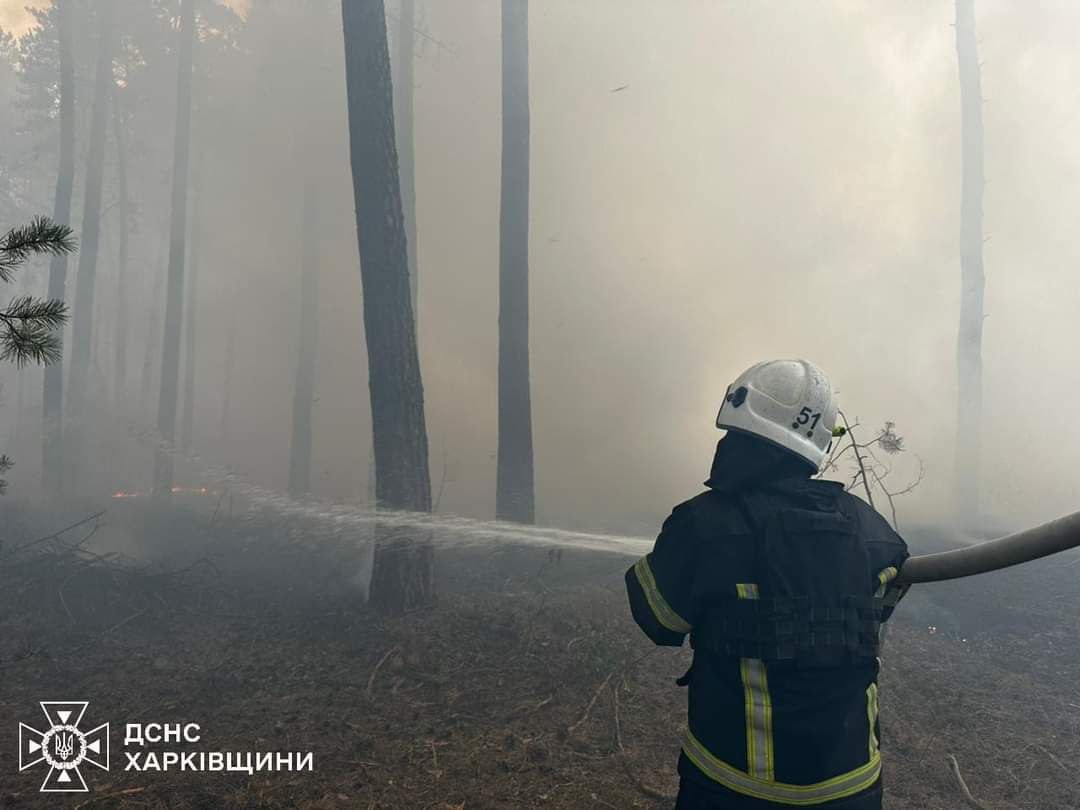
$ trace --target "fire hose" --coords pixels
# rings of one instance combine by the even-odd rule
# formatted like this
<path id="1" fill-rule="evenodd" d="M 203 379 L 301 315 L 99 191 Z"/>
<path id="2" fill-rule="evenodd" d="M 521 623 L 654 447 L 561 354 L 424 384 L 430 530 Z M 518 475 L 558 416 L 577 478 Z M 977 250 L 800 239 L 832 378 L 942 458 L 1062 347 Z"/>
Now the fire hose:
<path id="1" fill-rule="evenodd" d="M 1080 546 L 1080 511 L 1041 525 L 968 547 L 944 552 L 910 557 L 903 566 L 897 578 L 897 584 L 906 585 L 955 579 L 998 570 L 1031 561 Z"/>

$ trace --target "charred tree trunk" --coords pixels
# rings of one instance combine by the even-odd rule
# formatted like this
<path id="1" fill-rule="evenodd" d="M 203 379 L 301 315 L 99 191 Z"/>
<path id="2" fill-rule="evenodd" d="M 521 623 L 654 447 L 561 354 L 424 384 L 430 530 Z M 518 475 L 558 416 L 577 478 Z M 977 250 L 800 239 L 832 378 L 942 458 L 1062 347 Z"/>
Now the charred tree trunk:
<path id="1" fill-rule="evenodd" d="M 190 237 L 191 249 L 186 263 L 187 285 L 183 330 L 184 342 L 184 388 L 180 447 L 184 453 L 190 452 L 193 440 L 193 418 L 195 395 L 196 349 L 196 306 L 198 287 L 198 275 L 201 257 L 202 219 L 202 155 L 197 153 L 193 179 Z"/>
<path id="2" fill-rule="evenodd" d="M 955 468 L 957 509 L 961 519 L 976 521 L 979 513 L 979 487 L 981 459 L 982 391 L 982 339 L 984 315 L 983 224 L 984 161 L 981 82 L 978 58 L 973 0 L 956 0 L 956 45 L 958 54 L 962 115 L 962 189 L 961 212 L 961 298 L 957 353 L 958 383 L 958 414 Z"/>
<path id="3" fill-rule="evenodd" d="M 74 303 L 72 310 L 72 344 L 67 411 L 72 430 L 66 462 L 69 469 L 81 470 L 84 434 L 81 423 L 85 418 L 87 380 L 90 368 L 95 286 L 101 224 L 101 208 L 106 130 L 110 97 L 114 88 L 113 55 L 117 34 L 115 19 L 115 0 L 103 0 L 99 7 L 100 33 L 88 148 L 84 203 Z"/>
<path id="4" fill-rule="evenodd" d="M 415 5 L 414 0 L 402 0 L 400 5 L 398 63 L 394 87 L 395 97 L 396 127 L 402 207 L 405 228 L 411 301 L 415 326 L 418 331 L 418 264 L 415 192 L 415 166 L 413 129 L 414 111 L 414 45 Z"/>
<path id="5" fill-rule="evenodd" d="M 529 293 L 528 270 L 529 186 L 528 0 L 502 0 L 502 139 L 499 276 L 498 433 L 496 513 L 497 519 L 528 523 L 534 522 L 534 490 L 529 357 Z"/>
<path id="6" fill-rule="evenodd" d="M 369 379 L 376 477 L 376 497 L 380 507 L 430 512 L 431 504 L 428 451 L 421 380 L 409 286 L 407 250 L 397 166 L 392 89 L 383 0 L 342 0 L 351 162 L 363 292 L 363 311 L 369 366 Z M 429 603 L 434 599 L 433 548 L 429 538 L 418 537 L 415 531 L 395 532 L 384 526 L 379 529 L 371 589 L 371 603 L 385 611 L 398 612 Z"/>
<path id="7" fill-rule="evenodd" d="M 125 132 L 116 89 L 114 92 L 113 118 L 118 190 L 118 217 L 119 221 L 116 302 L 116 319 L 115 332 L 116 338 L 113 400 L 117 409 L 125 409 L 125 401 L 128 330 L 128 283 L 130 208 Z"/>
<path id="8" fill-rule="evenodd" d="M 71 0 L 58 0 L 58 23 L 60 70 L 60 132 L 59 163 L 54 202 L 53 221 L 67 226 L 71 220 L 71 202 L 74 172 L 74 73 L 71 22 Z M 60 360 L 44 368 L 43 391 L 43 462 L 42 467 L 43 487 L 48 494 L 57 495 L 62 491 L 63 458 L 62 435 L 63 364 Z M 49 299 L 66 300 L 67 256 L 61 252 L 53 255 L 50 262 L 47 294 Z"/>
<path id="9" fill-rule="evenodd" d="M 194 0 L 183 0 L 179 33 L 179 52 L 177 108 L 174 144 L 169 261 L 166 288 L 166 302 L 157 421 L 158 445 L 155 454 L 153 485 L 154 496 L 161 501 L 171 498 L 179 375 L 180 345 L 184 289 L 184 272 L 190 131 L 192 68 L 194 39 Z"/>
<path id="10" fill-rule="evenodd" d="M 310 177 L 306 180 L 303 201 L 301 279 L 299 323 L 299 341 L 293 403 L 288 492 L 295 498 L 309 494 L 311 486 L 310 476 L 312 453 L 312 417 L 317 357 L 318 327 L 318 265 L 316 227 L 317 220 L 314 182 Z"/>

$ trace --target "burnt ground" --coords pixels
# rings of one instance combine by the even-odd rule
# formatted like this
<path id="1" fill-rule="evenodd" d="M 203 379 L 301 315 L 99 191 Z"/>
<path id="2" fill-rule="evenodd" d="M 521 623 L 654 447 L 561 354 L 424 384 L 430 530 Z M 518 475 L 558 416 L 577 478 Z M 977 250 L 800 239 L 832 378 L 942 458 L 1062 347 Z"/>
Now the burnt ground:
<path id="1" fill-rule="evenodd" d="M 673 682 L 688 666 L 688 650 L 653 649 L 628 618 L 620 575 L 631 560 L 567 550 L 557 564 L 541 549 L 447 549 L 438 555 L 439 604 L 397 619 L 376 616 L 361 603 L 349 581 L 356 543 L 311 538 L 301 527 L 180 512 L 167 521 L 109 516 L 92 537 L 93 522 L 29 548 L 14 550 L 64 519 L 36 520 L 8 509 L 0 561 L 0 806 L 7 808 L 655 808 L 670 807 L 685 695 Z M 1071 557 L 908 595 L 889 633 L 881 695 L 889 810 L 967 806 L 947 757 L 953 755 L 972 794 L 986 808 L 1080 808 L 1080 606 Z M 17 723 L 43 726 L 38 700 L 90 700 L 85 727 L 112 722 L 112 771 L 82 767 L 93 792 L 61 798 L 37 793 L 45 770 L 17 771 Z M 151 746 L 152 750 L 314 752 L 314 772 L 254 773 L 124 772 L 123 726 L 132 722 L 199 722 L 203 734 L 198 744 Z M 137 563 L 106 551 L 122 530 L 148 540 L 152 563 Z"/>

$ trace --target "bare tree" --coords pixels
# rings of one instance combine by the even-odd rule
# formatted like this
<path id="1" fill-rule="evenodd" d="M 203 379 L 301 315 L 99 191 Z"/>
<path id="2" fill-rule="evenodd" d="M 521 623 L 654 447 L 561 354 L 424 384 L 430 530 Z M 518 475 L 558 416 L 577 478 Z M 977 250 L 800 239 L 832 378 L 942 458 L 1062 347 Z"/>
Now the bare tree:
<path id="1" fill-rule="evenodd" d="M 195 37 L 195 0 L 182 0 L 179 36 L 178 85 L 174 142 L 169 260 L 166 288 L 166 307 L 163 339 L 157 425 L 159 444 L 155 452 L 153 492 L 157 499 L 170 499 L 173 480 L 173 452 L 177 414 L 181 331 L 183 311 L 185 245 L 187 210 L 193 48 Z"/>
<path id="2" fill-rule="evenodd" d="M 139 410 L 143 417 L 149 419 L 151 398 L 155 380 L 155 347 L 161 333 L 162 301 L 168 258 L 168 224 L 162 224 L 159 229 L 155 251 L 155 259 L 149 269 L 153 284 L 149 291 L 151 301 L 146 307 L 145 341 L 140 384 L 140 397 Z M 151 281 L 144 276 L 144 282 Z"/>
<path id="3" fill-rule="evenodd" d="M 982 392 L 982 340 L 984 313 L 983 224 L 984 161 L 983 155 L 982 91 L 975 25 L 974 0 L 956 0 L 956 37 L 961 95 L 962 157 L 961 234 L 961 298 L 957 352 L 958 384 L 958 414 L 955 465 L 957 506 L 959 515 L 966 520 L 976 520 L 979 512 L 979 487 L 981 460 Z"/>
<path id="4" fill-rule="evenodd" d="M 411 300 L 415 325 L 418 330 L 418 256 L 416 214 L 414 138 L 413 133 L 414 111 L 414 50 L 415 0 L 401 0 L 398 25 L 399 39 L 397 54 L 397 68 L 394 81 L 397 144 L 403 216 L 405 227 Z"/>
<path id="5" fill-rule="evenodd" d="M 409 286 L 408 263 L 395 142 L 392 86 L 383 0 L 342 0 L 350 149 L 363 294 L 364 322 L 368 356 L 377 500 L 380 507 L 428 512 L 432 508 L 423 394 Z M 371 590 L 371 604 L 386 611 L 401 611 L 431 602 L 434 598 L 433 549 L 430 540 L 396 534 L 384 525 L 378 533 Z"/>
<path id="6" fill-rule="evenodd" d="M 499 275 L 498 436 L 496 500 L 496 514 L 499 519 L 530 523 L 534 522 L 534 486 L 529 354 L 529 292 L 528 269 L 529 181 L 528 0 L 502 0 L 502 140 Z"/>
<path id="7" fill-rule="evenodd" d="M 60 67 L 59 87 L 60 99 L 60 139 L 59 162 L 54 203 L 53 222 L 66 227 L 71 221 L 71 203 L 74 174 L 74 96 L 75 92 L 71 21 L 71 0 L 60 0 L 57 5 Z M 60 360 L 45 367 L 43 385 L 43 442 L 42 481 L 45 491 L 54 495 L 61 493 L 63 468 L 62 427 L 63 370 Z M 65 252 L 59 250 L 51 256 L 47 292 L 49 299 L 66 301 L 67 257 Z M 62 340 L 62 333 L 57 333 L 57 340 Z"/>
<path id="8" fill-rule="evenodd" d="M 849 492 L 861 486 L 870 505 L 877 508 L 873 495 L 875 488 L 884 494 L 889 504 L 894 528 L 899 531 L 895 502 L 895 498 L 910 493 L 921 483 L 926 473 L 922 460 L 916 456 L 920 468 L 917 476 L 900 489 L 891 489 L 890 477 L 894 471 L 888 458 L 905 452 L 905 439 L 896 432 L 894 422 L 887 420 L 871 441 L 860 443 L 856 438 L 854 429 L 860 426 L 858 422 L 851 424 L 841 409 L 837 414 L 844 425 L 834 428 L 831 452 L 818 474 L 818 479 L 829 473 L 841 473 L 840 462 L 850 449 L 854 470 L 845 488 Z"/>
<path id="9" fill-rule="evenodd" d="M 101 208 L 108 109 L 114 88 L 113 59 L 117 37 L 117 28 L 115 18 L 116 0 L 105 0 L 97 7 L 100 18 L 100 32 L 87 156 L 83 214 L 75 295 L 72 310 L 72 343 L 67 412 L 69 417 L 77 421 L 83 418 L 92 344 L 92 326 L 97 264 L 101 226 Z"/>
<path id="10" fill-rule="evenodd" d="M 318 332 L 317 308 L 318 298 L 318 272 L 316 191 L 310 174 L 304 185 L 301 239 L 301 267 L 299 341 L 294 389 L 288 487 L 292 498 L 309 494 L 312 451 L 312 417 L 316 372 Z"/>
<path id="11" fill-rule="evenodd" d="M 117 188 L 118 201 L 117 216 L 119 221 L 116 290 L 116 309 L 113 400 L 117 407 L 123 407 L 125 399 L 128 332 L 128 298 L 129 234 L 131 225 L 130 196 L 127 165 L 127 142 L 123 118 L 120 107 L 118 90 L 114 89 L 113 119 L 116 156 Z"/>
<path id="12" fill-rule="evenodd" d="M 201 151 L 197 150 L 192 179 L 190 241 L 190 253 L 186 263 L 187 285 L 183 331 L 184 344 L 183 353 L 184 379 L 183 406 L 181 419 L 180 446 L 185 454 L 191 450 L 193 439 L 193 422 L 195 395 L 196 361 L 196 312 L 202 238 L 202 204 L 203 184 Z"/>

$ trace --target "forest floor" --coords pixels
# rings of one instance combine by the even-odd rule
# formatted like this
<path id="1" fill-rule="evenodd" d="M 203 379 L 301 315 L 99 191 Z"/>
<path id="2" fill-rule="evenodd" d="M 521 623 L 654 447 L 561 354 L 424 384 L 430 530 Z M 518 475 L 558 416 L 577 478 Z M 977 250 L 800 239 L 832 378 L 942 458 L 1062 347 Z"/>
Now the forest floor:
<path id="1" fill-rule="evenodd" d="M 93 522 L 19 551 L 41 529 L 9 514 L 0 568 L 0 808 L 431 808 L 666 808 L 673 803 L 678 742 L 685 718 L 685 693 L 673 684 L 689 663 L 689 650 L 654 649 L 628 618 L 620 573 L 632 560 L 568 551 L 556 565 L 543 550 L 448 549 L 437 557 L 441 599 L 436 607 L 397 618 L 380 618 L 363 606 L 347 579 L 352 554 L 344 544 L 313 544 L 299 528 L 190 515 L 135 527 L 158 540 L 154 562 L 137 564 L 108 552 L 109 527 L 93 534 Z M 983 808 L 1080 809 L 1080 602 L 1075 573 L 1057 560 L 930 591 L 900 608 L 887 640 L 881 695 L 888 809 L 966 807 L 950 756 Z M 89 700 L 84 729 L 111 722 L 111 771 L 82 766 L 92 792 L 63 798 L 37 792 L 46 772 L 41 764 L 18 773 L 17 725 L 45 726 L 38 700 Z M 314 771 L 270 772 L 126 771 L 124 751 L 313 752 Z M 198 743 L 123 746 L 125 723 L 199 723 Z"/>

